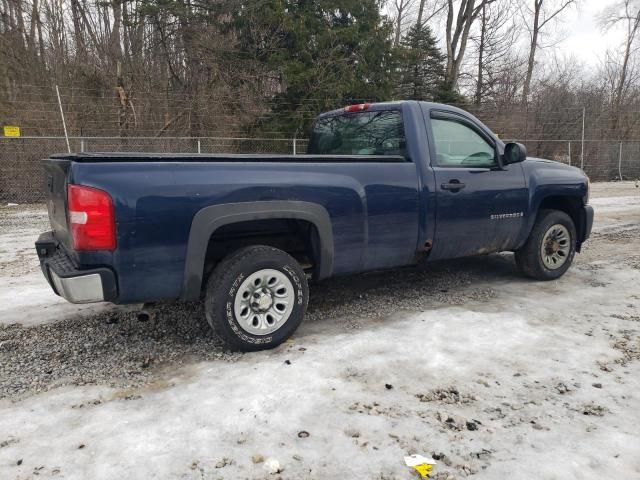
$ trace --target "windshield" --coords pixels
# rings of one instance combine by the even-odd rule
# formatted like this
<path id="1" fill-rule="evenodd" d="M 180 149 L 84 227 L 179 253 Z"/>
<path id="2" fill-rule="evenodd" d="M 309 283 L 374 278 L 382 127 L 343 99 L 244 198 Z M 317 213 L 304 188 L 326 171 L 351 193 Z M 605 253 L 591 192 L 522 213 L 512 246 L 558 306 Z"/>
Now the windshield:
<path id="1" fill-rule="evenodd" d="M 406 145 L 401 113 L 397 110 L 386 110 L 384 111 L 350 113 L 322 118 L 315 123 L 308 150 L 308 154 L 335 155 L 398 155 L 405 156 L 406 150 Z"/>

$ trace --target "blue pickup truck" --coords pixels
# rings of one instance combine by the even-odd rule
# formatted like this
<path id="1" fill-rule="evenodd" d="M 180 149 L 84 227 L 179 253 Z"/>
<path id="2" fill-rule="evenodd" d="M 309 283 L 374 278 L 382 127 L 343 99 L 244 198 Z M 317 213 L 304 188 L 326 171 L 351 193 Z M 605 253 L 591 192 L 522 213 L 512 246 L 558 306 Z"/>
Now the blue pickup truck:
<path id="1" fill-rule="evenodd" d="M 201 155 L 110 153 L 54 155 L 44 163 L 51 231 L 41 235 L 36 244 L 42 270 L 55 293 L 74 303 L 106 301 L 119 304 L 203 300 L 208 323 L 234 348 L 247 351 L 273 348 L 293 334 L 305 315 L 309 293 L 308 280 L 322 280 L 334 276 L 494 252 L 514 251 L 516 265 L 527 275 L 539 280 L 556 279 L 565 273 L 591 231 L 594 210 L 588 205 L 589 180 L 581 170 L 552 161 L 527 158 L 524 146 L 516 143 L 505 144 L 474 116 L 456 107 L 432 103 L 410 101 L 353 105 L 320 115 L 314 125 L 306 155 Z"/>

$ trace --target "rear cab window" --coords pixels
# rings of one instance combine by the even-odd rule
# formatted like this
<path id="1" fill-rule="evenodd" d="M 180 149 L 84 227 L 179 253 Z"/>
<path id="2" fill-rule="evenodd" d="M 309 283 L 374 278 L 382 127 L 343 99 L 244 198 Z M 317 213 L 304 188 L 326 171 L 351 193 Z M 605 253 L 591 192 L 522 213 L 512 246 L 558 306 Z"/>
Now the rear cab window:
<path id="1" fill-rule="evenodd" d="M 401 110 L 380 110 L 339 114 L 321 118 L 316 121 L 311 136 L 307 154 L 318 155 L 397 155 L 406 157 L 406 142 Z"/>

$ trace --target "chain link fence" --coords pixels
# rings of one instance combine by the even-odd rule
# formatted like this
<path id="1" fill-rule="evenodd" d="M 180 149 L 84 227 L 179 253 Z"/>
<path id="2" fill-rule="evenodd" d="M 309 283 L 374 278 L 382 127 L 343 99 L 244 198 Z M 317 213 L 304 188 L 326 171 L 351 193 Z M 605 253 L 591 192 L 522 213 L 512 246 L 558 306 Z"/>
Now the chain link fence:
<path id="1" fill-rule="evenodd" d="M 130 152 L 153 153 L 249 153 L 298 154 L 306 152 L 307 139 L 232 138 L 205 137 L 201 138 L 167 137 L 72 137 L 68 140 L 72 152 Z M 12 138 L 0 137 L 0 202 L 33 203 L 43 201 L 45 197 L 44 180 L 41 160 L 48 158 L 51 154 L 68 152 L 65 137 L 30 137 Z"/>
<path id="2" fill-rule="evenodd" d="M 133 152 L 156 153 L 250 153 L 301 154 L 306 152 L 308 140 L 304 139 L 234 138 L 205 137 L 201 138 L 166 137 L 70 137 L 70 149 L 75 152 Z M 595 140 L 529 140 L 524 142 L 530 156 L 545 158 L 582 168 L 592 181 L 633 180 L 640 178 L 640 142 L 622 142 Z M 45 197 L 43 175 L 40 161 L 55 153 L 68 151 L 65 137 L 30 137 L 12 138 L 0 137 L 0 202 L 31 203 L 42 201 Z"/>
<path id="3" fill-rule="evenodd" d="M 539 141 L 532 140 L 523 142 L 527 148 L 528 156 L 544 158 L 553 160 L 583 169 L 592 181 L 611 181 L 640 179 L 640 142 L 627 142 L 596 140 L 575 141 L 559 140 L 545 140 Z"/>

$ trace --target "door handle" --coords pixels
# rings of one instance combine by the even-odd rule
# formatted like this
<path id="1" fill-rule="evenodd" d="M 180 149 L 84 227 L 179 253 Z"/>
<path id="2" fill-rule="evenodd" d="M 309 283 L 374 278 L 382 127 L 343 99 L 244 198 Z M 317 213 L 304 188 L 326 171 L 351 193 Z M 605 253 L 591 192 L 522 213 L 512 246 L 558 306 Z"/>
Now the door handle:
<path id="1" fill-rule="evenodd" d="M 458 180 L 457 179 L 453 179 L 448 183 L 442 183 L 440 187 L 444 190 L 449 190 L 455 192 L 456 192 L 464 188 L 465 188 L 466 185 Z"/>

